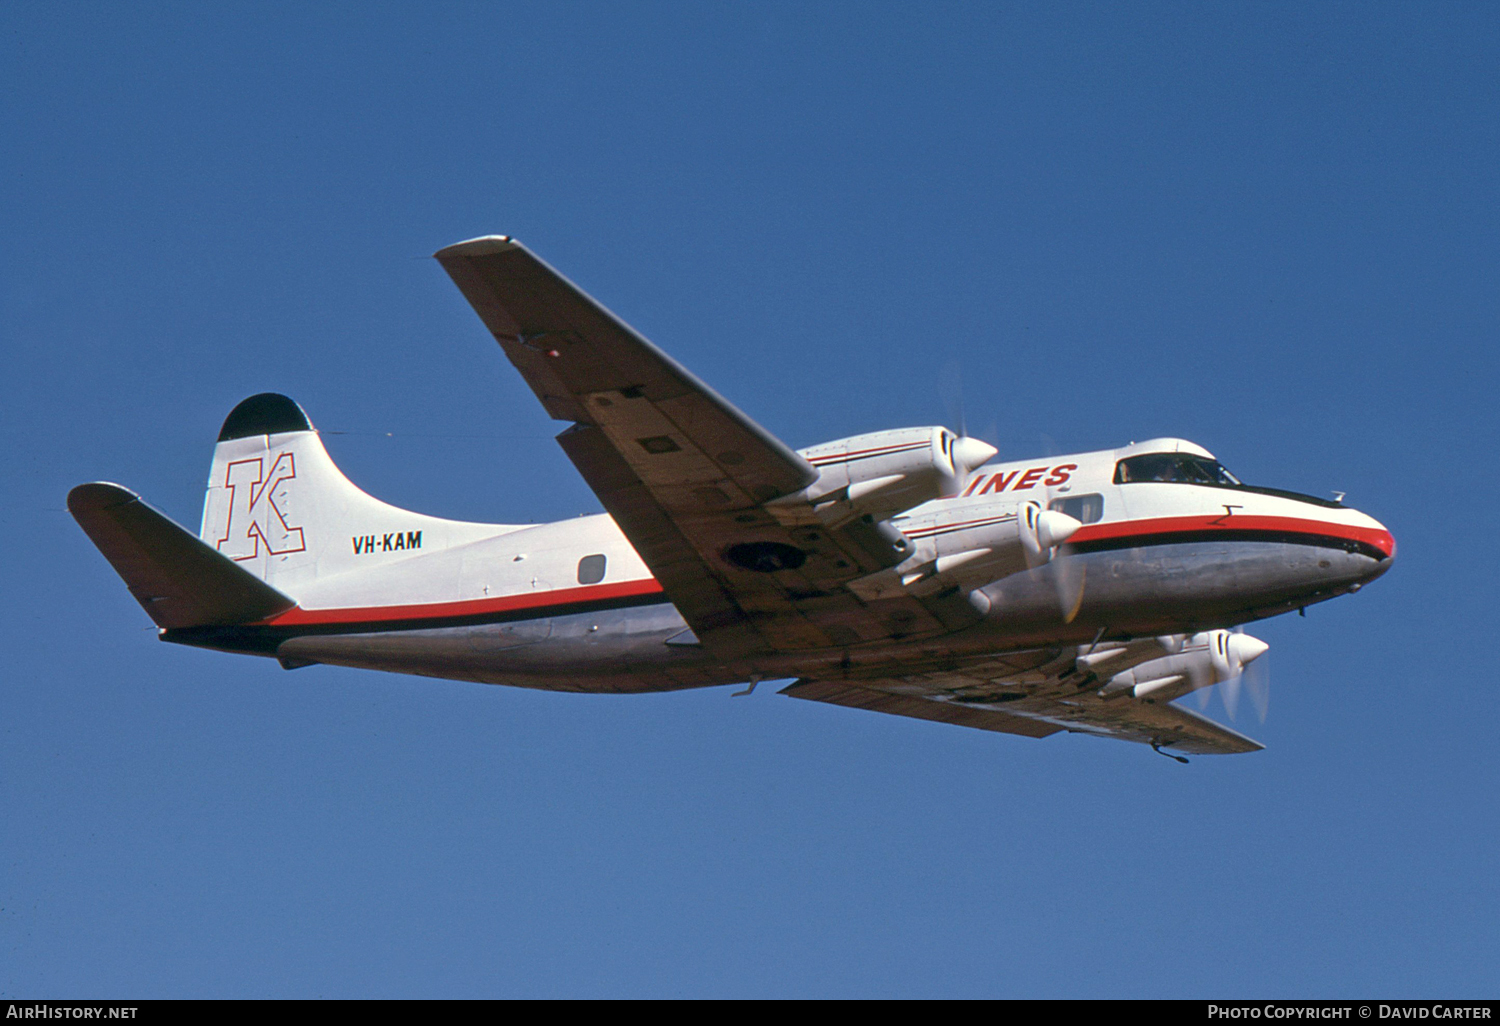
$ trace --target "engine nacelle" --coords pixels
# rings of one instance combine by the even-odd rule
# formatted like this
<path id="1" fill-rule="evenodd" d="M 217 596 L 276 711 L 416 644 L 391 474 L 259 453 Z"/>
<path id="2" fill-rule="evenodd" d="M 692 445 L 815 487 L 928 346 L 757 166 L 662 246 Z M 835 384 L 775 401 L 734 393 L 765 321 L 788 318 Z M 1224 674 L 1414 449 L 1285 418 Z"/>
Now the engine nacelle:
<path id="1" fill-rule="evenodd" d="M 820 478 L 794 499 L 811 502 L 824 523 L 833 528 L 866 514 L 878 521 L 936 498 L 960 493 L 970 473 L 995 456 L 997 449 L 976 439 L 959 437 L 946 428 L 934 426 L 874 432 L 822 444 L 798 451 L 819 471 Z"/>
<path id="2" fill-rule="evenodd" d="M 1043 510 L 1037 503 L 1009 500 L 977 503 L 891 521 L 912 544 L 913 553 L 895 567 L 851 583 L 849 588 L 868 598 L 889 597 L 901 592 L 918 595 L 932 594 L 953 587 L 967 591 L 1048 561 L 1057 547 L 1083 525 L 1060 511 Z"/>
<path id="3" fill-rule="evenodd" d="M 1100 696 L 1108 699 L 1131 695 L 1156 701 L 1168 701 L 1194 690 L 1222 683 L 1243 672 L 1246 666 L 1268 650 L 1269 646 L 1258 638 L 1221 629 L 1200 633 L 1190 637 L 1172 636 L 1158 640 L 1171 655 L 1141 663 L 1110 678 L 1099 691 Z"/>

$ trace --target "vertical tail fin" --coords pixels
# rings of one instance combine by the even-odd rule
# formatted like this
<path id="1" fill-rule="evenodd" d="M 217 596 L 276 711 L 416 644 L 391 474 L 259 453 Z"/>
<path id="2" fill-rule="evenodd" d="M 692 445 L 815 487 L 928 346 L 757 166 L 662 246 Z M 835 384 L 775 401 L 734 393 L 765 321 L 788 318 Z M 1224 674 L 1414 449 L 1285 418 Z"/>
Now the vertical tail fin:
<path id="1" fill-rule="evenodd" d="M 242 401 L 226 418 L 214 451 L 200 531 L 201 540 L 275 588 L 297 597 L 316 578 L 323 578 L 495 534 L 508 530 L 504 525 L 468 524 L 420 515 L 378 501 L 349 481 L 333 462 L 303 410 L 289 397 L 265 392 Z"/>
<path id="2" fill-rule="evenodd" d="M 270 580 L 274 563 L 284 566 L 307 552 L 306 530 L 301 524 L 307 515 L 300 488 L 292 487 L 300 468 L 305 485 L 311 469 L 306 453 L 308 439 L 322 449 L 310 422 L 297 403 L 284 396 L 268 392 L 243 400 L 229 414 L 217 439 L 200 528 L 200 539 L 263 580 Z"/>

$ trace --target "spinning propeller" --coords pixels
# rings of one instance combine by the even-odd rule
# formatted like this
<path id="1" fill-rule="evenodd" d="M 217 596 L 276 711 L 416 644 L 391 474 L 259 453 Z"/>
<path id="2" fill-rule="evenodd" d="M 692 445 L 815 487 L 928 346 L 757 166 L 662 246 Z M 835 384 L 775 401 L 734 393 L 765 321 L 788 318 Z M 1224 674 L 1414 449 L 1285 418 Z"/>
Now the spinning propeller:
<path id="1" fill-rule="evenodd" d="M 955 361 L 949 361 L 942 366 L 939 377 L 939 386 L 951 423 L 956 423 L 956 436 L 951 447 L 951 460 L 959 483 L 960 491 L 967 486 L 971 474 L 998 455 L 998 447 L 968 433 L 966 421 L 963 393 L 963 377 L 959 364 Z"/>
<path id="2" fill-rule="evenodd" d="M 1082 605 L 1086 587 L 1086 565 L 1083 560 L 1072 558 L 1074 551 L 1071 545 L 1065 543 L 1057 547 L 1050 564 L 1053 584 L 1056 592 L 1058 611 L 1064 624 L 1070 624 L 1077 617 Z M 1045 486 L 1044 508 L 1051 509 L 1054 494 L 1051 486 Z"/>
<path id="3" fill-rule="evenodd" d="M 968 433 L 965 413 L 963 377 L 959 362 L 950 360 L 943 365 L 939 373 L 939 388 L 951 423 L 957 423 L 956 438 L 952 447 L 952 462 L 960 483 L 960 490 L 967 485 L 970 475 L 999 454 L 996 446 Z M 1059 610 L 1064 623 L 1071 623 L 1077 616 L 1082 604 L 1086 582 L 1086 568 L 1082 561 L 1066 558 L 1072 553 L 1064 537 L 1054 543 L 1043 529 L 1037 533 L 1047 555 L 1041 562 L 1050 562 Z M 1042 511 L 1049 511 L 1053 497 L 1052 487 L 1043 486 L 1044 496 L 1040 504 Z M 998 432 L 993 424 L 987 434 L 993 436 Z M 1047 449 L 1056 446 L 1048 439 Z M 1072 533 L 1064 528 L 1058 533 Z"/>
<path id="4" fill-rule="evenodd" d="M 1238 627 L 1231 632 L 1217 631 L 1211 634 L 1210 649 L 1214 674 L 1225 710 L 1232 722 L 1236 717 L 1241 687 L 1248 693 L 1260 722 L 1264 723 L 1268 712 L 1269 700 L 1269 666 L 1265 663 L 1255 662 L 1269 650 L 1269 644 L 1245 633 Z M 1205 687 L 1198 690 L 1198 703 L 1200 710 L 1205 709 L 1210 701 L 1209 688 Z"/>

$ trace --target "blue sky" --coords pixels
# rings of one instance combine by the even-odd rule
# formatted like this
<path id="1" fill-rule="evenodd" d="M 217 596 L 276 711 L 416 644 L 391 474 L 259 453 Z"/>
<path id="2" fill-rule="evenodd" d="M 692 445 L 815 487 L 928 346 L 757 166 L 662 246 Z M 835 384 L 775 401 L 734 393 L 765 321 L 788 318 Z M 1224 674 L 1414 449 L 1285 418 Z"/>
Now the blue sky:
<path id="1" fill-rule="evenodd" d="M 1492 4 L 536 4 L 101 5 L 11 2 L 0 13 L 0 136 L 5 139 L 0 335 L 11 389 L 0 409 L 6 550 L 0 707 L 0 996 L 1494 996 L 1500 988 L 1494 564 L 1500 15 Z M 551 423 L 429 254 L 447 243 L 489 232 L 515 234 L 791 445 L 951 418 L 944 367 L 960 367 L 967 421 L 1016 458 L 1173 434 L 1200 441 L 1245 480 L 1348 497 L 1398 536 L 1396 568 L 1365 592 L 1254 628 L 1272 646 L 1270 719 L 1238 718 L 1266 752 L 1176 765 L 1142 747 L 1067 736 L 1037 742 L 721 689 L 628 698 L 549 694 L 228 656 L 157 644 L 147 619 L 63 508 L 72 484 L 114 479 L 196 527 L 212 441 L 228 408 L 249 393 L 278 389 L 301 401 L 350 477 L 383 500 L 438 515 L 505 522 L 567 518 L 599 507 L 555 444 Z"/>

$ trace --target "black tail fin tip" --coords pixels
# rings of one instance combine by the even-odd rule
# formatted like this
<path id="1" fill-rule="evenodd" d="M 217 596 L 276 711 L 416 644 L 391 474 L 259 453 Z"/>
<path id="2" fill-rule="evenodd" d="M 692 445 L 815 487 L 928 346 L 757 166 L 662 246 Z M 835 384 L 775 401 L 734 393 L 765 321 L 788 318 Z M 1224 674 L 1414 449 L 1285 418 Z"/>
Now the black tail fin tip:
<path id="1" fill-rule="evenodd" d="M 228 415 L 218 437 L 219 442 L 254 436 L 313 430 L 312 425 L 301 407 L 287 396 L 276 393 L 261 393 L 241 401 Z"/>

